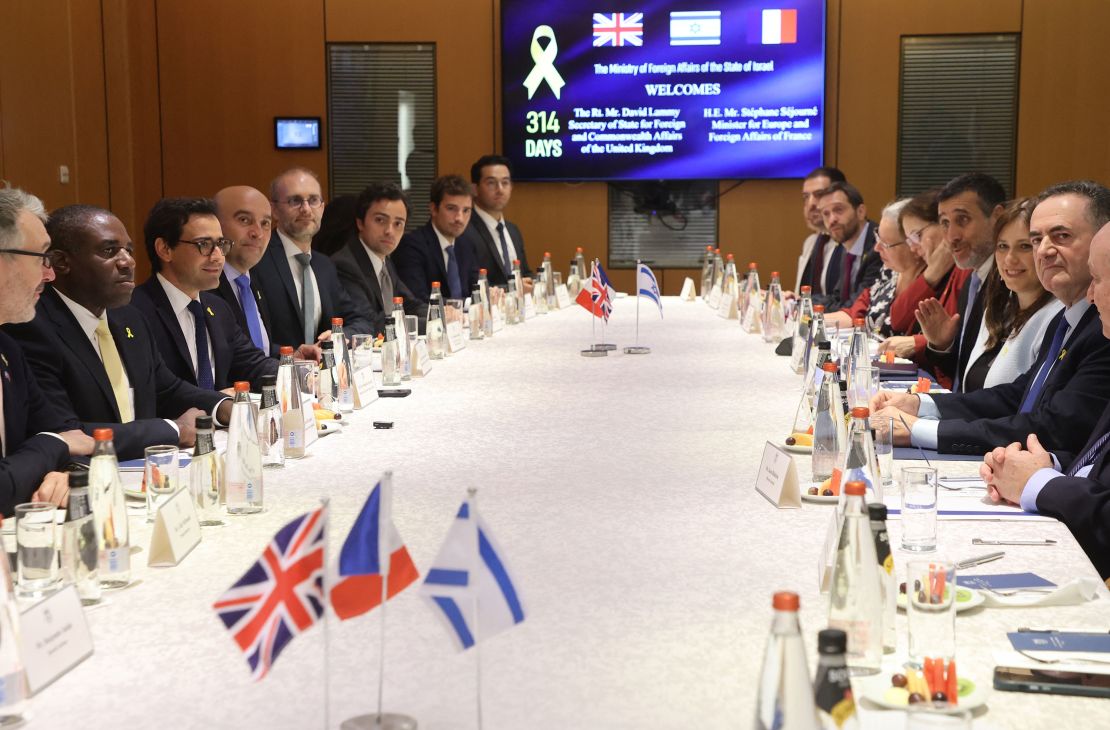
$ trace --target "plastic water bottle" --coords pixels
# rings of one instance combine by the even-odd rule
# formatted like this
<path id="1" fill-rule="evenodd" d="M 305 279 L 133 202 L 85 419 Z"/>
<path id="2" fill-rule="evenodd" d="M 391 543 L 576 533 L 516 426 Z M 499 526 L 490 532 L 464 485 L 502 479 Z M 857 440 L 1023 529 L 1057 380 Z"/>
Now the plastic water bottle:
<path id="1" fill-rule="evenodd" d="M 797 730 L 816 730 L 820 727 L 798 618 L 799 598 L 796 593 L 781 591 L 774 594 L 772 604 L 774 611 L 770 635 L 767 642 L 759 684 L 755 722 L 756 730 L 788 729 Z"/>

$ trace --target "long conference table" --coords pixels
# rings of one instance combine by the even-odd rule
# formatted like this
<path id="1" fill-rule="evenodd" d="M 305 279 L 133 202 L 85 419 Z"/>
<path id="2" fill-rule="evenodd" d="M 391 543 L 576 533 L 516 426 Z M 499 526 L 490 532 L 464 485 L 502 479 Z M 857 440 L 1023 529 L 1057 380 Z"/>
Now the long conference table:
<path id="1" fill-rule="evenodd" d="M 776 509 L 752 487 L 766 440 L 781 442 L 792 422 L 801 380 L 771 346 L 696 302 L 665 298 L 663 321 L 647 300 L 640 305 L 640 342 L 653 348 L 650 355 L 579 356 L 592 336 L 588 313 L 578 307 L 537 317 L 436 364 L 405 399 L 382 399 L 348 416 L 348 426 L 311 446 L 306 457 L 265 474 L 266 511 L 204 529 L 202 542 L 176 568 L 145 567 L 150 528 L 138 509 L 131 516 L 135 582 L 86 612 L 96 653 L 32 700 L 31 728 L 320 728 L 325 724 L 325 678 L 330 726 L 376 708 L 380 640 L 378 610 L 349 621 L 317 625 L 290 643 L 265 679 L 257 683 L 210 604 L 240 576 L 284 523 L 330 498 L 330 553 L 333 560 L 375 480 L 386 470 L 394 471 L 393 519 L 422 574 L 429 568 L 469 486 L 477 488 L 479 509 L 501 547 L 524 603 L 526 621 L 480 646 L 483 728 L 747 728 L 753 721 L 760 667 L 772 616 L 770 595 L 781 588 L 798 592 L 811 673 L 816 664 L 816 632 L 827 624 L 827 597 L 818 593 L 817 564 L 831 507 L 806 503 L 799 509 Z M 411 714 L 428 730 L 477 728 L 476 651 L 456 652 L 438 618 L 413 585 L 387 604 L 385 709 Z M 1058 583 L 1097 574 L 1066 528 L 1057 522 L 940 522 L 940 555 L 959 559 L 991 550 L 972 546 L 971 537 L 1051 537 L 1055 547 L 1005 547 L 1006 557 L 977 572 L 1034 571 Z M 1105 630 L 1110 596 L 1102 585 L 1098 601 L 1058 608 L 976 609 L 957 617 L 960 674 L 989 689 L 995 649 L 1006 648 L 1006 632 L 1021 626 Z M 1095 699 L 991 692 L 976 728 L 1110 727 L 1110 702 Z M 633 341 L 634 299 L 618 299 L 606 338 L 624 347 Z M 902 713 L 862 711 L 865 728 L 901 727 Z M 943 473 L 973 474 L 975 463 L 952 463 Z M 899 613 L 899 652 L 906 650 L 906 617 Z M 809 458 L 796 458 L 803 483 L 809 479 Z M 395 421 L 393 430 L 374 430 L 373 420 Z M 898 543 L 898 521 L 890 521 L 893 545 Z"/>

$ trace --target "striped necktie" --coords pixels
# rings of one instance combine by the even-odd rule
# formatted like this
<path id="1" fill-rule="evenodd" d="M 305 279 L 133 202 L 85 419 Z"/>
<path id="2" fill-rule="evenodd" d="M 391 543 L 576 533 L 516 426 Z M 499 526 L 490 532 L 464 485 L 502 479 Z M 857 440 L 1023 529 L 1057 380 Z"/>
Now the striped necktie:
<path id="1" fill-rule="evenodd" d="M 1110 430 L 1099 438 L 1080 458 L 1075 461 L 1067 472 L 1067 476 L 1073 477 L 1082 469 L 1087 466 L 1094 464 L 1101 456 L 1105 446 L 1110 439 Z"/>

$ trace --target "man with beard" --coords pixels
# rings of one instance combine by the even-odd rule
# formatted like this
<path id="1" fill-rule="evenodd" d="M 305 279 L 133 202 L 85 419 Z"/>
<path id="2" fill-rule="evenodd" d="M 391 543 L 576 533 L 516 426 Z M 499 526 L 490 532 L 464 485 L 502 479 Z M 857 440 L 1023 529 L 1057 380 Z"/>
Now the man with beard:
<path id="1" fill-rule="evenodd" d="M 460 238 L 465 241 L 475 254 L 478 268 L 486 268 L 488 279 L 492 286 L 506 287 L 511 274 L 514 260 L 519 260 L 523 285 L 526 293 L 530 293 L 533 285 L 522 234 L 518 227 L 505 218 L 504 211 L 510 202 L 512 191 L 512 162 L 506 157 L 498 155 L 484 155 L 471 166 L 471 178 L 476 204 L 469 222 Z"/>
<path id="2" fill-rule="evenodd" d="M 401 278 L 417 299 L 426 303 L 429 299 L 433 281 L 439 281 L 444 299 L 465 299 L 477 285 L 478 271 L 475 254 L 470 242 L 460 237 L 466 229 L 472 214 L 471 187 L 460 175 L 446 175 L 434 181 L 431 188 L 429 208 L 430 219 L 423 227 L 404 235 L 392 257 Z"/>
<path id="3" fill-rule="evenodd" d="M 874 252 L 876 227 L 874 223 L 866 219 L 866 209 L 862 195 L 854 186 L 845 182 L 834 182 L 815 194 L 825 227 L 838 249 L 832 256 L 822 279 L 824 296 L 820 296 L 814 291 L 813 302 L 826 305 L 826 312 L 850 306 L 863 290 L 871 286 L 878 277 L 882 267 L 881 258 Z"/>
<path id="4" fill-rule="evenodd" d="M 846 182 L 844 174 L 837 167 L 817 167 L 803 181 L 802 193 L 803 203 L 803 214 L 806 225 L 812 232 L 804 241 L 798 261 L 798 271 L 795 288 L 795 292 L 799 292 L 802 285 L 810 285 L 813 294 L 822 297 L 826 294 L 824 283 L 827 272 L 835 255 L 838 260 L 842 253 L 839 247 L 832 243 L 817 203 L 818 198 L 817 193 L 835 182 Z"/>

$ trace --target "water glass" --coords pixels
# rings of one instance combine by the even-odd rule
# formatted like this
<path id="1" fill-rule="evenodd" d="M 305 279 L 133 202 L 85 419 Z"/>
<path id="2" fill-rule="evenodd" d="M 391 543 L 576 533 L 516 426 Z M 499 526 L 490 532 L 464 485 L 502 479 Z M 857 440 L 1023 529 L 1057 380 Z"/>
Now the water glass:
<path id="1" fill-rule="evenodd" d="M 914 552 L 926 552 L 935 550 L 937 545 L 937 482 L 936 469 L 931 467 L 903 467 L 902 472 L 902 549 Z"/>
<path id="2" fill-rule="evenodd" d="M 892 486 L 894 482 L 893 467 L 893 442 L 894 422 L 893 418 L 880 416 L 871 418 L 871 424 L 875 449 L 881 481 L 884 487 Z"/>
<path id="3" fill-rule="evenodd" d="M 44 502 L 29 502 L 15 506 L 18 588 L 19 596 L 25 598 L 41 598 L 60 584 L 56 514 L 55 504 Z"/>
<path id="4" fill-rule="evenodd" d="M 168 501 L 177 492 L 179 484 L 179 452 L 177 447 L 168 445 L 147 446 L 144 452 L 145 458 L 143 483 L 146 496 L 147 522 L 154 522 L 159 508 Z"/>
<path id="5" fill-rule="evenodd" d="M 869 407 L 871 397 L 878 392 L 879 369 L 866 366 L 857 366 L 852 373 L 848 391 L 849 407 Z"/>
<path id="6" fill-rule="evenodd" d="M 955 656 L 956 582 L 956 568 L 954 563 L 942 560 L 923 560 L 912 560 L 907 563 L 906 584 L 906 595 L 909 636 L 909 656 L 912 662 L 923 663 L 926 658 L 942 658 L 948 661 Z"/>
<path id="7" fill-rule="evenodd" d="M 352 337 L 351 353 L 352 361 L 352 366 L 356 372 L 367 367 L 372 367 L 374 343 L 375 337 L 369 334 L 357 334 Z"/>

